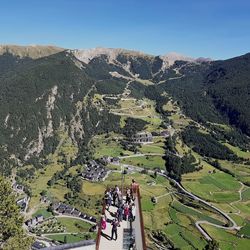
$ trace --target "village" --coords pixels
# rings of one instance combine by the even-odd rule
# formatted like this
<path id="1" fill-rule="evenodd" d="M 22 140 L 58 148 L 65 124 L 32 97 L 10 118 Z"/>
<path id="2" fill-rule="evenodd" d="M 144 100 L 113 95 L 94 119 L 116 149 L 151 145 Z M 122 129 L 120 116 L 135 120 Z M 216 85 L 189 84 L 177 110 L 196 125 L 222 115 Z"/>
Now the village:
<path id="1" fill-rule="evenodd" d="M 61 244 L 63 243 L 61 242 L 54 241 L 46 237 L 49 235 L 67 233 L 67 227 L 60 222 L 60 219 L 64 218 L 86 222 L 89 226 L 88 231 L 91 233 L 97 233 L 98 227 L 98 222 L 99 218 L 80 211 L 76 208 L 64 202 L 56 201 L 46 195 L 41 195 L 40 202 L 41 206 L 46 208 L 48 212 L 39 214 L 36 214 L 30 217 L 29 208 L 30 197 L 25 193 L 24 188 L 21 184 L 13 183 L 13 189 L 19 198 L 17 199 L 16 203 L 20 208 L 21 212 L 27 218 L 24 226 L 31 235 L 38 237 L 33 247 L 34 250 L 42 248 L 45 246 L 51 246 Z M 114 157 L 112 156 L 104 155 L 96 159 L 89 160 L 82 171 L 79 176 L 81 177 L 83 181 L 95 182 L 99 183 L 104 182 L 107 177 L 113 172 L 121 171 L 122 161 L 127 156 L 118 156 Z M 138 132 L 126 140 L 128 144 L 143 145 L 149 145 L 154 143 L 153 139 L 154 136 L 166 138 L 170 135 L 169 131 L 165 130 L 158 133 L 152 133 L 145 131 Z M 127 164 L 126 171 L 129 172 L 133 172 Z M 113 170 L 107 166 L 111 166 L 118 167 Z M 49 212 L 49 216 L 45 216 Z M 137 157 L 138 153 L 134 155 Z"/>

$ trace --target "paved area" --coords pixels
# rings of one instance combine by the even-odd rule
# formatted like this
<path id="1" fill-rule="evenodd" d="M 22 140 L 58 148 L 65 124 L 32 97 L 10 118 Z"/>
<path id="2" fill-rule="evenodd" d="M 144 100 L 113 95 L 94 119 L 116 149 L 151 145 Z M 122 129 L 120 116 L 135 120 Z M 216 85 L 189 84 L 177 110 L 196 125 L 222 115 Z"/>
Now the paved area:
<path id="1" fill-rule="evenodd" d="M 110 222 L 113 220 L 114 216 L 114 214 L 117 210 L 117 208 L 113 206 L 110 206 L 109 211 L 106 210 L 105 212 L 107 219 L 107 226 L 105 230 L 102 230 L 102 234 L 100 242 L 100 250 L 122 250 L 123 248 L 123 229 L 128 228 L 129 228 L 129 224 L 128 222 L 123 220 L 118 228 L 117 232 L 118 236 L 117 240 L 111 240 L 111 231 L 112 227 Z"/>

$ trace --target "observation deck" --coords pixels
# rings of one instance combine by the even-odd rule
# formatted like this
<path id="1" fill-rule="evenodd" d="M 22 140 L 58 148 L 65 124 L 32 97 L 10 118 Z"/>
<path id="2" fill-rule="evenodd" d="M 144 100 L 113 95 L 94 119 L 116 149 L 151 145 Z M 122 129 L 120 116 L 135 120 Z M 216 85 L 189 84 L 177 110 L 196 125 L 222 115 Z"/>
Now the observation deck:
<path id="1" fill-rule="evenodd" d="M 118 234 L 117 240 L 111 240 L 111 235 L 112 227 L 111 223 L 114 218 L 117 208 L 116 206 L 110 206 L 108 212 L 104 203 L 103 208 L 102 214 L 105 214 L 107 223 L 106 229 L 102 231 L 99 225 L 96 243 L 96 250 L 126 250 L 130 249 L 137 250 L 146 250 L 145 236 L 141 205 L 141 199 L 139 187 L 137 187 L 133 193 L 135 198 L 134 203 L 136 208 L 135 221 L 127 221 L 123 220 L 120 224 L 120 227 L 117 228 L 117 236 Z"/>

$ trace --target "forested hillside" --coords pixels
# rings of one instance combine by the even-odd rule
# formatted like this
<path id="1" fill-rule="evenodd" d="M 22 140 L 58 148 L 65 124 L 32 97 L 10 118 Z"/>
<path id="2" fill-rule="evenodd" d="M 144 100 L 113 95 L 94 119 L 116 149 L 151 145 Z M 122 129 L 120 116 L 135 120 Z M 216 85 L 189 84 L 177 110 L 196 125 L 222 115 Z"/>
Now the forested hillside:
<path id="1" fill-rule="evenodd" d="M 250 77 L 248 73 L 250 69 L 250 54 L 225 61 L 206 62 L 194 61 L 175 61 L 172 65 L 163 58 L 126 51 L 109 51 L 84 61 L 76 52 L 69 51 L 55 52 L 45 52 L 46 56 L 32 56 L 28 54 L 22 55 L 7 50 L 0 55 L 0 145 L 1 172 L 8 173 L 12 165 L 22 165 L 26 162 L 39 162 L 38 157 L 42 158 L 54 151 L 60 142 L 58 131 L 64 131 L 72 140 L 79 150 L 76 162 L 82 162 L 90 138 L 94 135 L 103 132 L 120 131 L 120 116 L 110 112 L 110 107 L 117 107 L 119 100 L 115 99 L 114 95 L 122 97 L 128 95 L 135 98 L 141 99 L 146 97 L 156 102 L 156 111 L 167 118 L 168 113 L 161 108 L 170 97 L 179 104 L 185 114 L 200 123 L 212 127 L 211 123 L 231 124 L 237 128 L 226 135 L 223 131 L 223 136 L 235 142 L 240 141 L 246 143 L 246 138 L 243 134 L 250 135 L 250 115 L 248 107 L 250 106 Z M 217 130 L 217 135 L 221 137 L 221 133 Z M 185 139 L 191 143 L 186 134 Z"/>

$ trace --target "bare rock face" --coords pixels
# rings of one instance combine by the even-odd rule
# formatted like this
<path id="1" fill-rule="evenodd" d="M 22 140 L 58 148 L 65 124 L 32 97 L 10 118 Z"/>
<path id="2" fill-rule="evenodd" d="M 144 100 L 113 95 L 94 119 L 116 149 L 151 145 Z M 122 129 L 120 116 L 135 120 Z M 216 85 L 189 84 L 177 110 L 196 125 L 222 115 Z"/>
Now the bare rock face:
<path id="1" fill-rule="evenodd" d="M 137 75 L 133 74 L 131 67 L 131 60 L 136 61 L 144 59 L 148 62 L 153 63 L 156 57 L 142 52 L 122 49 L 118 48 L 109 48 L 97 47 L 99 48 L 86 49 L 74 50 L 70 51 L 78 60 L 86 64 L 88 64 L 92 59 L 97 58 L 103 55 L 107 57 L 107 62 L 110 64 L 114 64 L 120 66 L 132 76 L 132 77 L 137 78 Z M 170 53 L 158 57 L 162 62 L 161 72 L 162 71 L 166 70 L 170 67 L 177 61 L 183 61 L 195 63 L 200 63 L 204 61 L 212 61 L 208 58 L 194 58 L 179 54 L 175 52 L 170 52 Z M 123 61 L 121 64 L 119 58 L 123 57 Z M 138 63 L 141 64 L 141 62 Z"/>
<path id="2" fill-rule="evenodd" d="M 165 55 L 159 57 L 163 60 L 164 63 L 162 64 L 166 67 L 165 68 L 172 66 L 176 61 L 182 61 L 191 62 L 195 63 L 195 62 L 199 63 L 204 61 L 208 62 L 212 60 L 213 59 L 200 57 L 198 58 L 194 58 L 187 56 L 174 52 L 170 52 Z"/>
<path id="3" fill-rule="evenodd" d="M 179 60 L 183 61 L 194 62 L 197 60 L 194 58 L 190 57 L 180 54 L 179 54 L 175 52 L 171 52 L 165 55 L 161 56 L 161 59 L 164 61 L 165 65 L 170 66 L 174 64 L 176 62 L 174 61 L 179 61 Z"/>
<path id="4" fill-rule="evenodd" d="M 35 59 L 47 56 L 58 53 L 65 50 L 65 49 L 54 46 L 46 46 L 34 45 L 26 46 L 8 45 L 0 45 L 0 55 L 2 55 L 6 53 L 8 53 L 12 54 L 21 58 L 28 57 L 34 59 Z"/>
<path id="5" fill-rule="evenodd" d="M 98 57 L 102 55 L 106 55 L 109 60 L 109 63 L 111 63 L 115 61 L 118 55 L 123 54 L 129 55 L 132 56 L 147 56 L 145 53 L 137 51 L 128 50 L 117 48 L 108 48 L 98 47 L 96 48 L 86 49 L 74 50 L 72 51 L 76 58 L 81 61 L 87 64 L 94 58 Z"/>

